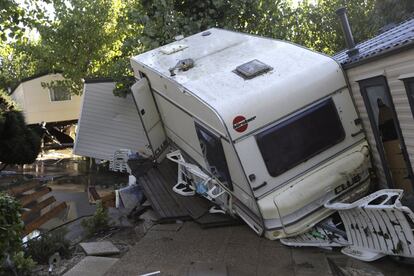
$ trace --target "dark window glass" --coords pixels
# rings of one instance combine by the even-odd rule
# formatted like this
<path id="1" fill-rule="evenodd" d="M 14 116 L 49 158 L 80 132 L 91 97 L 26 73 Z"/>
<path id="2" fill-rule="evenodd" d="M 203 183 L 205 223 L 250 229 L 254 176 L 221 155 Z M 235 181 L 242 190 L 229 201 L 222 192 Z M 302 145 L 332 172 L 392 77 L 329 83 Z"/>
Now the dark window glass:
<path id="1" fill-rule="evenodd" d="M 329 99 L 279 124 L 256 135 L 256 139 L 268 171 L 271 176 L 275 177 L 303 162 L 345 139 L 345 133 L 336 109 L 333 100 Z"/>
<path id="2" fill-rule="evenodd" d="M 227 164 L 224 153 L 223 147 L 220 138 L 216 136 L 201 126 L 197 124 L 195 124 L 197 135 L 200 142 L 201 147 L 203 154 L 211 173 L 224 184 L 232 190 L 232 184 Z"/>
<path id="3" fill-rule="evenodd" d="M 411 109 L 414 118 L 414 78 L 407 78 L 409 79 L 404 79 L 404 82 L 408 98 Z"/>

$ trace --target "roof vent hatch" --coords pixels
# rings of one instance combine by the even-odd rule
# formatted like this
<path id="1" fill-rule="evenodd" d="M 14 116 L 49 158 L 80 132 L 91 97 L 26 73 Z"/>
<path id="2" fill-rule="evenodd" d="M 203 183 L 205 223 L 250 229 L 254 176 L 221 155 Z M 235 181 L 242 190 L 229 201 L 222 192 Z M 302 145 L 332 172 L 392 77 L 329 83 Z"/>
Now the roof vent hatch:
<path id="1" fill-rule="evenodd" d="M 269 71 L 273 70 L 273 68 L 266 64 L 256 59 L 253 60 L 248 62 L 241 65 L 237 67 L 236 68 L 233 72 L 245 79 L 251 79 L 263 74 Z"/>

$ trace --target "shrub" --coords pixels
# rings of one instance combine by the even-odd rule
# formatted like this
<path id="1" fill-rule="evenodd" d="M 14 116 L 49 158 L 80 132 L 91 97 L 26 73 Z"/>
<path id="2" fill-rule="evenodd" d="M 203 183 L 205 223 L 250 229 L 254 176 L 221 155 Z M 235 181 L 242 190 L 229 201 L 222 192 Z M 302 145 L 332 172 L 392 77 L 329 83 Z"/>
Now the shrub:
<path id="1" fill-rule="evenodd" d="M 35 264 L 30 257 L 25 257 L 23 250 L 21 236 L 23 228 L 23 223 L 20 216 L 20 212 L 21 206 L 14 198 L 4 193 L 0 193 L 0 275 L 10 275 L 12 270 L 19 275 L 28 275 Z"/>
<path id="2" fill-rule="evenodd" d="M 20 164 L 18 165 L 33 163 L 35 160 L 40 150 L 41 142 L 41 138 L 32 130 L 26 125 L 23 114 L 16 104 L 7 93 L 0 89 L 0 161 L 1 165 L 0 170 L 4 169 L 9 164 Z"/>
<path id="3" fill-rule="evenodd" d="M 58 252 L 62 258 L 67 258 L 71 256 L 70 247 L 70 242 L 64 238 L 67 232 L 68 231 L 64 228 L 45 234 L 38 238 L 32 239 L 28 241 L 26 250 L 27 254 L 31 256 L 35 261 L 41 264 L 48 264 L 49 259 L 54 253 Z"/>
<path id="4" fill-rule="evenodd" d="M 29 164 L 34 162 L 40 150 L 41 140 L 39 136 L 32 130 L 27 127 L 25 123 L 23 114 L 19 111 L 10 111 L 2 113 L 0 110 L 0 115 L 3 119 L 0 122 L 0 162 L 7 164 Z"/>
<path id="5" fill-rule="evenodd" d="M 110 226 L 109 222 L 109 218 L 107 208 L 104 207 L 102 201 L 100 200 L 98 201 L 97 202 L 97 208 L 92 218 L 86 219 L 81 222 L 81 224 L 85 229 L 87 232 L 87 236 L 91 236 L 98 232 L 107 230 Z"/>

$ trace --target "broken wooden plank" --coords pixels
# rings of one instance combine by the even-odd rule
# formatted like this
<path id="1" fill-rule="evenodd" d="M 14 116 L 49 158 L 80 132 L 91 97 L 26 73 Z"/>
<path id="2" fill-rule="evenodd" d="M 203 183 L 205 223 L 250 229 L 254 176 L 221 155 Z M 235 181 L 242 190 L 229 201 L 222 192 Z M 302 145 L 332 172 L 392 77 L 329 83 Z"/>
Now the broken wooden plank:
<path id="1" fill-rule="evenodd" d="M 21 204 L 23 207 L 36 200 L 42 196 L 50 192 L 51 190 L 51 188 L 44 186 L 46 187 L 43 187 L 39 190 L 27 195 L 22 196 L 24 197 L 18 198 L 18 200 Z"/>
<path id="2" fill-rule="evenodd" d="M 88 188 L 89 201 L 91 202 L 94 202 L 100 199 L 101 198 L 99 194 L 97 193 L 96 188 L 95 186 L 91 186 L 89 187 Z"/>
<path id="3" fill-rule="evenodd" d="M 25 192 L 30 190 L 41 186 L 42 184 L 37 181 L 31 181 L 24 184 L 8 189 L 7 193 L 13 196 L 17 196 Z"/>
<path id="4" fill-rule="evenodd" d="M 22 216 L 22 220 L 25 221 L 33 214 L 34 214 L 40 211 L 51 204 L 57 200 L 52 196 L 44 200 L 34 206 L 28 211 L 23 212 Z"/>
<path id="5" fill-rule="evenodd" d="M 103 206 L 107 207 L 115 207 L 115 192 L 112 192 L 106 195 L 101 197 L 100 199 L 102 202 Z"/>
<path id="6" fill-rule="evenodd" d="M 57 216 L 60 212 L 64 210 L 67 206 L 65 202 L 63 202 L 58 205 L 52 208 L 52 209 L 41 216 L 37 218 L 30 223 L 26 225 L 25 226 L 23 232 L 23 236 L 25 236 L 31 232 L 37 229 L 42 225 L 51 219 Z"/>

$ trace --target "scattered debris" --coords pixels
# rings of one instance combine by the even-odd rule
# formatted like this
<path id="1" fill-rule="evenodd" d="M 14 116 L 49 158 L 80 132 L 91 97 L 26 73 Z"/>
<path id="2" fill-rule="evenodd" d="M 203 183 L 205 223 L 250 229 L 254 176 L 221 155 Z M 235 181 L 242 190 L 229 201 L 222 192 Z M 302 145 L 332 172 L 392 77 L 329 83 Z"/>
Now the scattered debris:
<path id="1" fill-rule="evenodd" d="M 309 247 L 318 247 L 326 249 L 331 249 L 331 247 L 342 247 L 350 244 L 346 238 L 346 233 L 336 227 L 330 217 L 317 225 L 307 232 L 290 238 L 285 238 L 280 240 L 282 244 L 289 246 L 298 247 L 308 246 Z"/>
<path id="2" fill-rule="evenodd" d="M 157 275 L 161 273 L 161 271 L 155 271 L 153 272 L 152 272 L 144 274 L 138 275 L 141 276 L 148 276 Z"/>
<path id="3" fill-rule="evenodd" d="M 336 263 L 333 259 L 328 257 L 329 258 L 326 258 L 330 268 L 333 276 L 385 276 L 381 272 L 374 268 L 370 267 L 354 267 L 347 265 L 342 266 Z"/>
<path id="4" fill-rule="evenodd" d="M 151 230 L 156 231 L 169 231 L 176 232 L 180 230 L 183 224 L 183 222 L 178 222 L 180 223 L 170 224 L 157 224 L 152 227 Z"/>
<path id="5" fill-rule="evenodd" d="M 170 222 L 175 223 L 177 219 L 185 221 L 188 220 L 194 220 L 203 228 L 238 225 L 241 224 L 239 220 L 227 214 L 217 213 L 219 214 L 212 214 L 208 211 L 212 208 L 212 203 L 206 200 L 204 196 L 197 195 L 191 196 L 182 196 L 173 191 L 172 187 L 177 183 L 177 176 L 179 171 L 177 162 L 171 162 L 170 159 L 164 159 L 158 166 L 150 169 L 146 174 L 139 177 L 138 182 L 142 185 L 143 191 L 149 202 L 159 217 L 158 222 L 163 223 Z M 208 191 L 215 188 L 208 186 Z"/>
<path id="6" fill-rule="evenodd" d="M 80 245 L 87 255 L 96 256 L 104 256 L 118 254 L 120 253 L 120 251 L 112 242 L 108 241 L 101 241 L 99 242 L 88 242 L 78 244 Z"/>
<path id="7" fill-rule="evenodd" d="M 120 201 L 119 207 L 123 207 L 131 210 L 132 209 L 142 202 L 144 196 L 141 185 L 131 185 L 126 187 L 125 187 L 118 190 Z"/>
<path id="8" fill-rule="evenodd" d="M 48 260 L 49 266 L 48 273 L 51 274 L 54 270 L 55 269 L 60 266 L 61 258 L 59 253 L 57 252 L 50 256 L 49 261 Z"/>
<path id="9" fill-rule="evenodd" d="M 177 64 L 173 67 L 169 68 L 170 76 L 174 76 L 176 75 L 174 71 L 177 70 L 182 71 L 186 71 L 194 67 L 194 60 L 190 58 L 186 59 L 179 60 Z"/>

